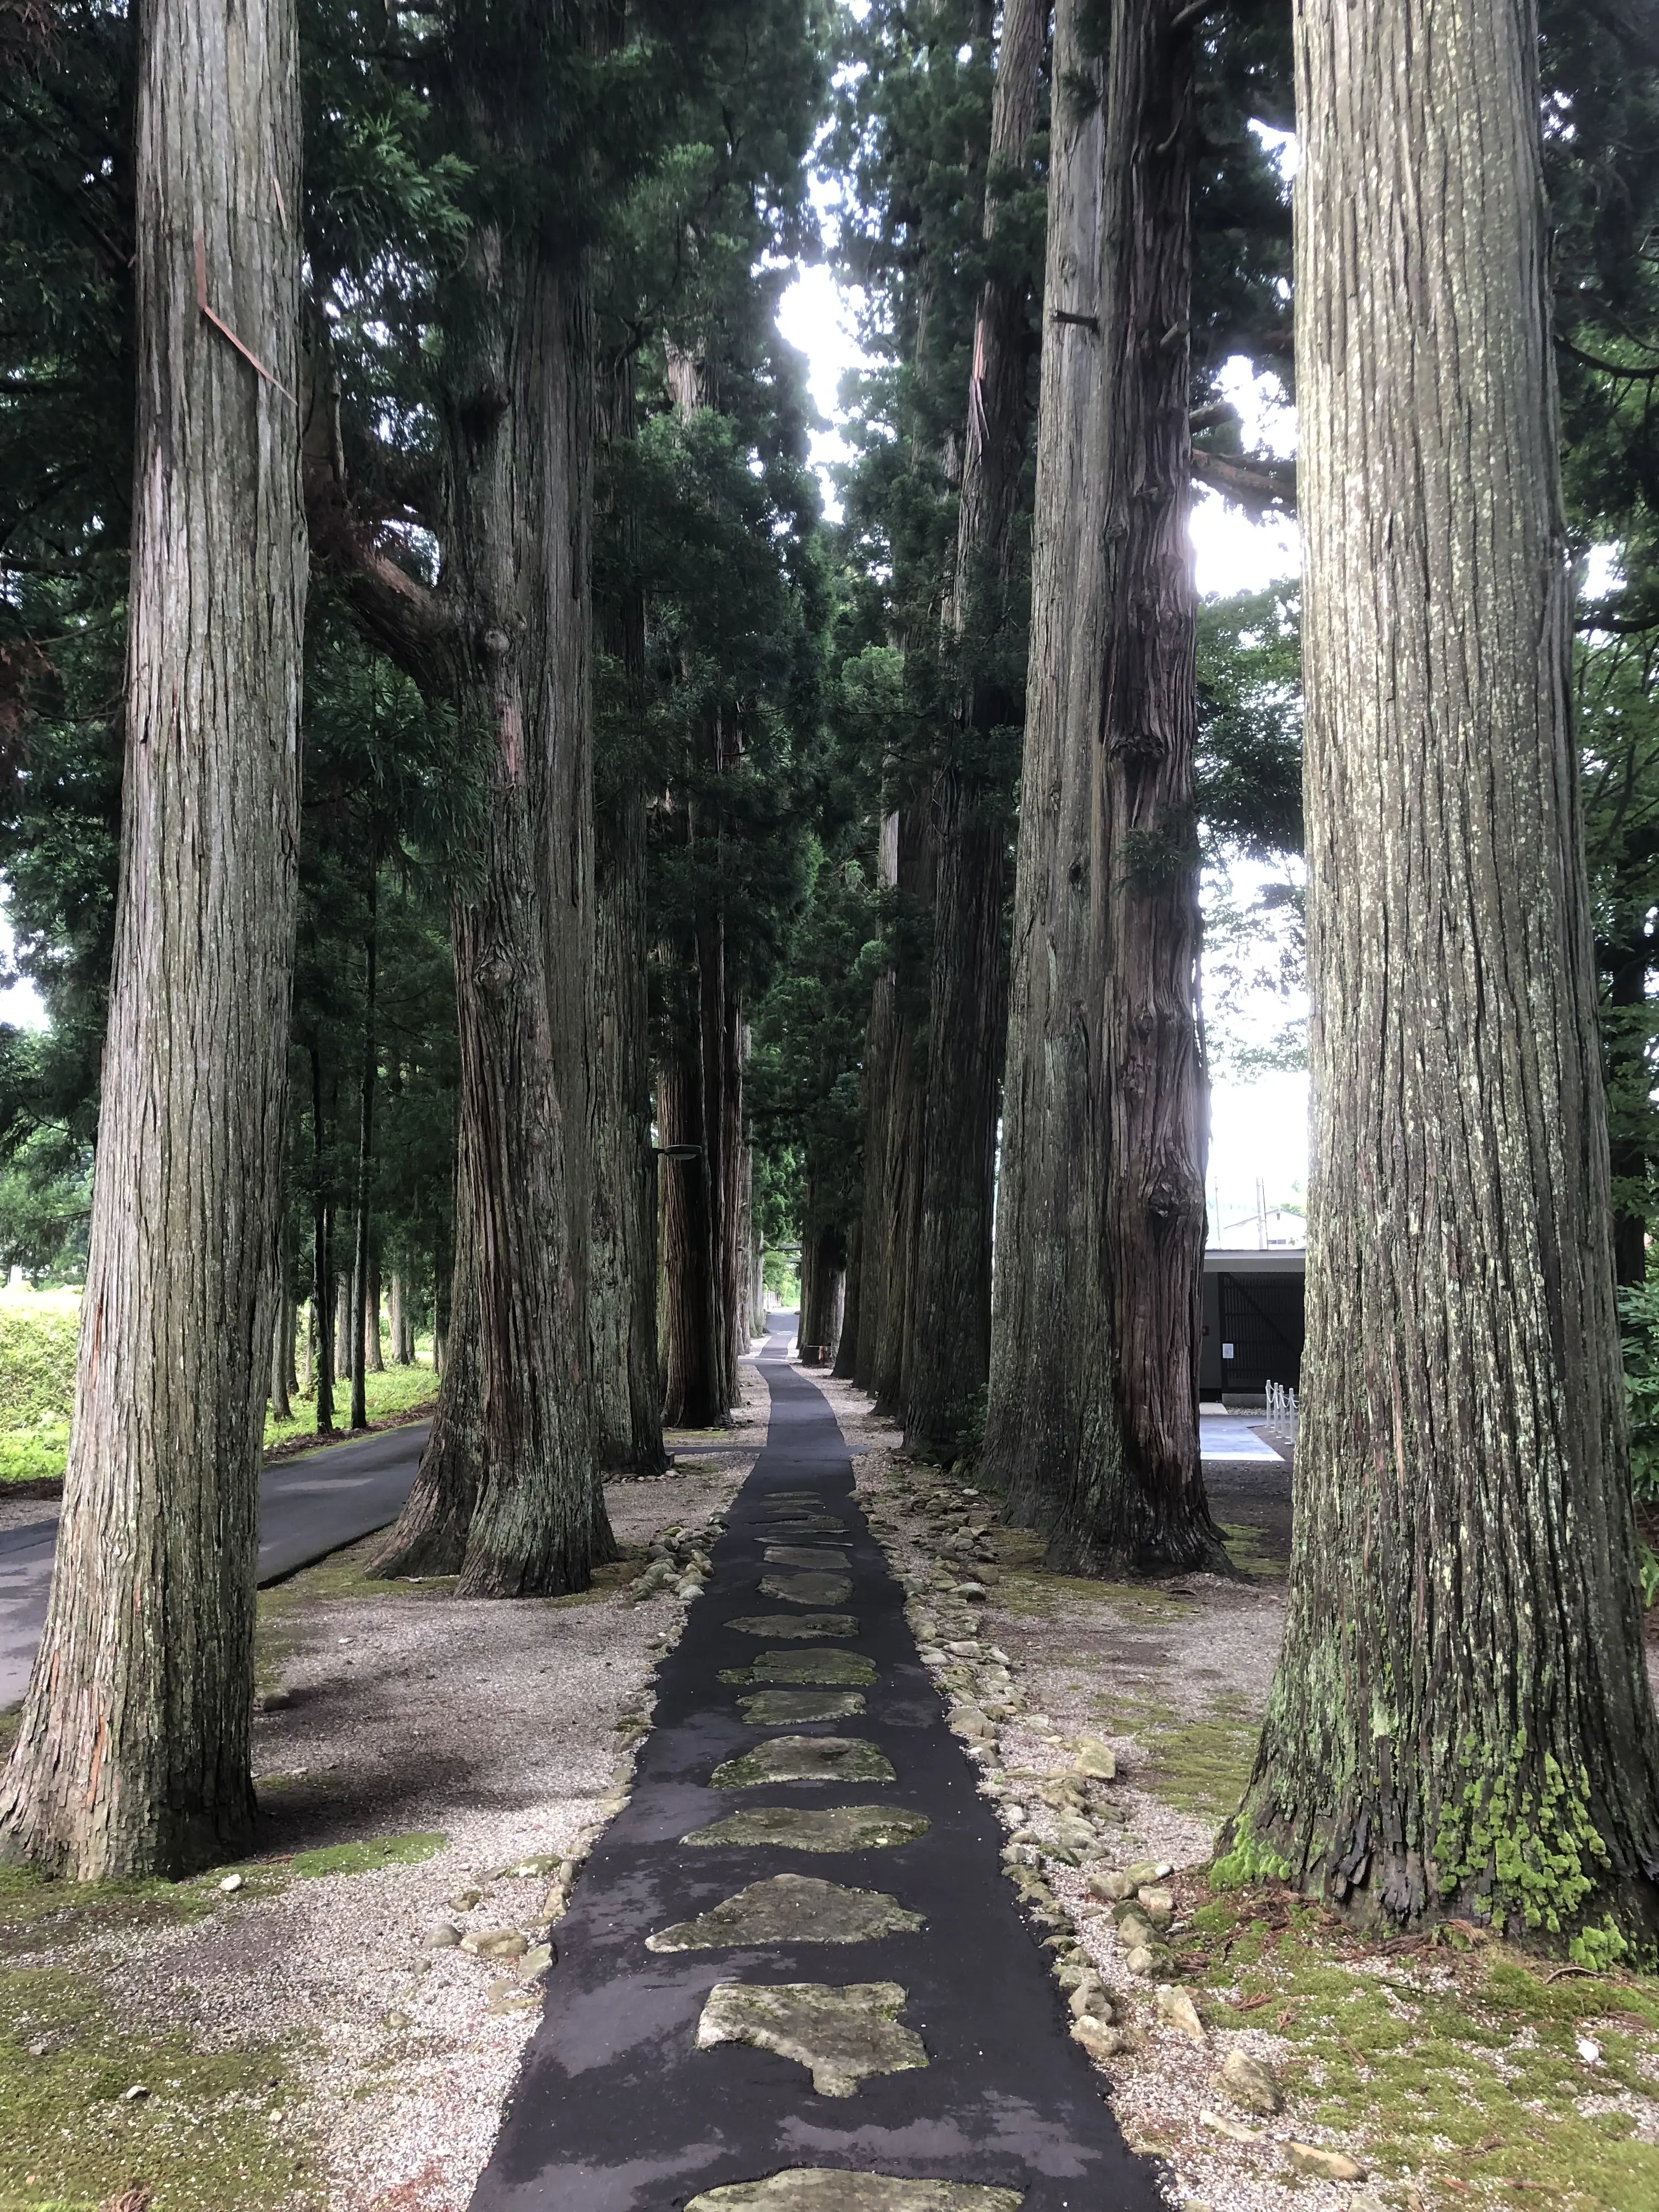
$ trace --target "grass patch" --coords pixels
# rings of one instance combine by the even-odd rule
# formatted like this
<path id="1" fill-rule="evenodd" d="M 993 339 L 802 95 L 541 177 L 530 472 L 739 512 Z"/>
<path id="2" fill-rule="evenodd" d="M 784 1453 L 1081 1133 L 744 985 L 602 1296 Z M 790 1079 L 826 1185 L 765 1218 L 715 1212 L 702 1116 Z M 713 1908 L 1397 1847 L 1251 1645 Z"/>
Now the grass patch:
<path id="1" fill-rule="evenodd" d="M 1577 2104 L 1631 2092 L 1652 2101 L 1655 2079 L 1643 2069 L 1659 2057 L 1659 1978 L 1565 1976 L 1553 1982 L 1518 1953 L 1443 1930 L 1441 1940 L 1382 1948 L 1350 1934 L 1336 1917 L 1300 1901 L 1208 1897 L 1194 1913 L 1182 1961 L 1207 2017 L 1218 2027 L 1262 2027 L 1287 2039 L 1286 2087 L 1346 2143 L 1359 2145 L 1376 2179 L 1461 2185 L 1486 2204 L 1512 2202 L 1507 2185 L 1530 2184 L 1523 2201 L 1546 2212 L 1625 2212 L 1659 2204 L 1659 2145 L 1633 2141 L 1633 2122 L 1626 2112 L 1581 2113 Z M 1601 2063 L 1586 2063 L 1576 2046 L 1584 2034 L 1601 2045 Z"/>
<path id="2" fill-rule="evenodd" d="M 366 1411 L 371 1423 L 415 1415 L 435 1404 L 440 1381 L 431 1365 L 415 1364 L 406 1368 L 392 1364 L 381 1373 L 365 1376 Z M 264 1437 L 265 1449 L 301 1440 L 313 1440 L 325 1448 L 332 1441 L 349 1441 L 349 1432 L 344 1425 L 349 1412 L 349 1383 L 340 1380 L 335 1386 L 335 1416 L 338 1431 L 333 1439 L 316 1436 L 314 1400 L 295 1397 L 292 1416 L 288 1421 L 276 1422 L 267 1407 Z"/>
<path id="3" fill-rule="evenodd" d="M 322 2204 L 322 2187 L 307 2182 L 308 2147 L 277 2122 L 300 2095 L 291 2053 L 277 2044 L 228 2051 L 203 2051 L 179 2030 L 150 2031 L 108 2003 L 87 1978 L 59 1967 L 0 1969 L 0 2212 L 44 2212 L 46 2206 L 90 2211 L 137 2179 L 153 2189 L 155 2212 L 264 2212 Z M 143 2098 L 127 2097 L 136 2085 L 149 2092 Z"/>
<path id="4" fill-rule="evenodd" d="M 441 1832 L 416 1832 L 405 1835 L 322 1847 L 295 1854 L 288 1863 L 295 1875 L 308 1879 L 373 1872 L 388 1867 L 417 1864 L 435 1856 L 447 1847 L 447 1837 Z"/>
<path id="5" fill-rule="evenodd" d="M 73 1399 L 80 1297 L 78 1290 L 34 1291 L 0 1290 L 0 1485 L 61 1479 L 64 1472 Z M 371 1423 L 419 1414 L 435 1401 L 439 1381 L 431 1365 L 388 1366 L 384 1372 L 366 1376 L 367 1411 Z M 267 1412 L 264 1440 L 266 1449 L 315 1436 L 314 1401 L 296 1398 L 291 1419 L 277 1423 Z M 337 1412 L 349 1409 L 349 1384 L 336 1386 Z M 383 1329 L 383 1352 L 390 1349 Z"/>

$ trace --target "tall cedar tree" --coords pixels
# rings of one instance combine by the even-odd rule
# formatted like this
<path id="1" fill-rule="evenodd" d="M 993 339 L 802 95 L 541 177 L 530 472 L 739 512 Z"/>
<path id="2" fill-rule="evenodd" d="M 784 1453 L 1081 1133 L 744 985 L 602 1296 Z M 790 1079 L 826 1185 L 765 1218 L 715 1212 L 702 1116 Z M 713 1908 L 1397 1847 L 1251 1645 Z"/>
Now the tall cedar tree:
<path id="1" fill-rule="evenodd" d="M 1304 1403 L 1287 1632 L 1255 1770 L 1221 1872 L 1271 1873 L 1397 1923 L 1448 1913 L 1577 1938 L 1579 1955 L 1600 1964 L 1659 1928 L 1659 1741 L 1644 1665 L 1608 1232 L 1608 1164 L 1569 689 L 1568 576 L 1560 502 L 1534 8 L 1504 0 L 1456 9 L 1395 0 L 1358 17 L 1338 0 L 1302 0 L 1297 16 L 1297 312 L 1305 538 L 1306 799 L 1316 1175 L 1310 1195 Z"/>
<path id="2" fill-rule="evenodd" d="M 1084 118 L 1085 85 L 1055 67 L 1074 112 L 1055 132 L 1076 166 L 1052 165 L 1046 434 L 1040 448 L 1036 579 L 998 1250 L 1000 1254 L 985 1458 L 1022 1515 L 1050 1524 L 1049 1562 L 1075 1572 L 1225 1566 L 1199 1468 L 1197 1400 L 1207 1100 L 1197 1018 L 1199 836 L 1194 802 L 1194 584 L 1187 525 L 1191 475 L 1188 347 L 1194 266 L 1194 21 L 1174 0 L 1114 13 L 1104 54 L 1085 52 L 1094 17 L 1068 10 L 1066 47 L 1100 84 L 1100 118 Z M 1077 1357 L 1061 1313 L 1082 1315 L 1087 1356 Z M 1066 558 L 1080 562 L 1076 599 Z"/>
<path id="3" fill-rule="evenodd" d="M 992 1228 L 1006 1006 L 1003 931 L 1012 767 L 1009 741 L 1020 703 L 1007 681 L 1006 633 L 1013 616 L 1014 536 L 1024 477 L 1033 337 L 1027 325 L 1030 282 L 1018 250 L 995 254 L 1003 197 L 1018 177 L 1042 106 L 1048 0 L 1008 0 L 1001 12 L 982 232 L 992 262 L 976 307 L 947 635 L 963 664 L 945 756 L 932 782 L 932 830 L 936 855 L 927 1068 L 921 1119 L 921 1172 L 910 1355 L 904 1380 L 906 1447 L 924 1455 L 953 1458 L 973 1426 L 988 1374 Z"/>
<path id="4" fill-rule="evenodd" d="M 592 70 L 604 33 L 597 8 L 576 1 L 548 12 L 502 0 L 448 21 L 440 94 L 448 145 L 464 150 L 475 175 L 469 245 L 440 302 L 446 343 L 436 399 L 441 433 L 443 574 L 437 593 L 421 592 L 353 530 L 325 418 L 308 486 L 315 527 L 352 569 L 368 619 L 410 670 L 453 700 L 465 740 L 479 747 L 486 803 L 477 878 L 457 902 L 453 935 L 460 1069 L 451 1351 L 419 1479 L 382 1559 L 384 1571 L 458 1563 L 463 1594 L 513 1596 L 581 1589 L 613 1549 L 597 1475 L 588 1379 L 587 1314 L 589 1027 L 593 914 L 588 650 L 592 387 L 586 251 L 558 192 L 562 106 Z"/>
<path id="5" fill-rule="evenodd" d="M 297 31 L 288 0 L 256 0 L 232 15 L 186 0 L 150 0 L 139 16 L 135 168 L 137 396 L 121 874 L 92 1226 L 63 1519 L 46 1626 L 16 1743 L 0 1787 L 0 1823 L 12 1848 L 82 1879 L 184 1872 L 245 1846 L 254 1808 L 248 1755 L 258 1490 L 277 1232 L 297 828 L 301 635 L 306 574 L 297 414 L 301 198 Z"/>

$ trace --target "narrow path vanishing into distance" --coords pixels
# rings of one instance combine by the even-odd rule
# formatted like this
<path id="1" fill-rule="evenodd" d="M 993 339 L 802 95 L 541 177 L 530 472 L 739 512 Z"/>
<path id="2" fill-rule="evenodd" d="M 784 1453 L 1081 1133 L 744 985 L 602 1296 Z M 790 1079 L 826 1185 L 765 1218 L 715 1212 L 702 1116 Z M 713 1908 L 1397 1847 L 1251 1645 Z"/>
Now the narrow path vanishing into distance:
<path id="1" fill-rule="evenodd" d="M 730 1510 L 707 1590 L 691 1604 L 682 1639 L 659 1665 L 656 1710 L 628 1803 L 596 1843 L 557 1935 L 546 2001 L 471 2212 L 1164 2212 L 1153 2166 L 1127 2151 L 1089 2060 L 1068 2033 L 1062 1995 L 999 1866 L 1003 1832 L 918 1656 L 899 1587 L 854 1498 L 851 1462 L 826 1399 L 786 1358 L 795 1322 L 777 1316 L 761 1360 L 771 1401 L 767 1444 Z"/>

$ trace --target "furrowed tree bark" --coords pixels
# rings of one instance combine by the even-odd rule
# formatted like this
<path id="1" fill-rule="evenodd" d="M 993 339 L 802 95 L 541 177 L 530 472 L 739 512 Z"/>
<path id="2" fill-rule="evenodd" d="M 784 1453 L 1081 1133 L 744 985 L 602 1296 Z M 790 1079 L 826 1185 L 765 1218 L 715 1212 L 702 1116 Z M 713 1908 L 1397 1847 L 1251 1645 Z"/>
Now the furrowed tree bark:
<path id="1" fill-rule="evenodd" d="M 135 178 L 137 378 L 120 883 L 91 1231 L 64 1514 L 44 1633 L 0 1801 L 5 1848 L 81 1879 L 183 1873 L 246 1846 L 255 1804 L 249 1766 L 258 1471 L 272 1317 L 295 885 L 301 632 L 306 574 L 295 405 L 301 248 L 297 32 L 287 0 L 251 0 L 235 11 L 152 0 L 140 13 Z M 198 308 L 198 276 L 214 312 L 267 368 L 262 375 Z"/>
<path id="2" fill-rule="evenodd" d="M 1304 522 L 1309 960 L 1315 1133 L 1296 1526 L 1285 1639 L 1256 1763 L 1221 1873 L 1269 1873 L 1395 1923 L 1450 1914 L 1576 1940 L 1581 1962 L 1602 1965 L 1659 1924 L 1659 1745 L 1644 1665 L 1608 1228 L 1608 1170 L 1577 765 L 1569 716 L 1568 570 L 1559 485 L 1534 11 L 1527 0 L 1398 0 L 1361 12 L 1334 0 L 1302 0 L 1297 13 L 1297 346 Z"/>
<path id="3" fill-rule="evenodd" d="M 1085 43 L 1095 13 L 1084 0 L 1056 0 L 1052 73 L 1054 94 L 1032 562 L 1032 605 L 1012 951 L 987 1430 L 980 1468 L 1017 1522 L 1050 1526 L 1060 1508 L 1055 1477 L 1114 1483 L 1122 1455 L 1111 1295 L 1101 1263 L 1103 1204 L 1090 1103 L 1095 1048 L 1085 983 L 1092 973 L 1098 865 L 1096 764 L 1101 725 L 1105 621 L 1106 433 L 1101 297 L 1104 161 L 1104 60 Z"/>
<path id="4" fill-rule="evenodd" d="M 999 270 L 988 277 L 977 307 L 953 584 L 946 626 L 967 678 L 932 799 L 937 864 L 913 1342 L 905 1390 L 906 1448 L 915 1455 L 952 1461 L 976 1423 L 988 1372 L 996 1129 L 1007 1009 L 1002 927 L 1014 767 L 1008 732 L 1018 709 L 1000 663 L 1006 651 L 1013 537 L 1024 459 L 1030 337 L 1026 325 L 1029 287 L 1018 270 Z M 1018 163 L 1038 121 L 1048 0 L 1006 0 L 997 61 L 983 235 L 988 246 L 998 235 L 999 179 Z"/>
<path id="5" fill-rule="evenodd" d="M 1050 1563 L 1070 1572 L 1231 1571 L 1209 1511 L 1200 1469 L 1198 1406 L 1208 1092 L 1198 1023 L 1200 855 L 1193 784 L 1196 722 L 1188 331 L 1193 262 L 1191 159 L 1195 127 L 1193 35 L 1176 27 L 1183 0 L 1158 0 L 1115 16 L 1108 72 L 1100 317 L 1107 474 L 1102 722 L 1095 760 L 1096 862 L 1091 872 L 1090 987 L 1091 1154 L 1113 1343 L 1120 1448 L 1072 1461 L 1049 1548 Z"/>
<path id="6" fill-rule="evenodd" d="M 450 548 L 460 591 L 477 610 L 477 654 L 462 672 L 462 711 L 495 739 L 480 893 L 459 909 L 456 927 L 461 1111 L 477 1131 L 465 1193 L 477 1266 L 483 1467 L 459 1588 L 463 1595 L 550 1595 L 587 1587 L 593 1565 L 615 1555 L 604 1510 L 592 1436 L 586 1305 L 591 1191 L 587 1138 L 593 905 L 587 659 L 589 477 L 592 449 L 590 341 L 578 269 L 514 230 L 487 241 L 500 269 L 478 280 L 499 287 L 505 311 L 480 328 L 472 382 L 452 423 L 459 496 Z M 496 98 L 493 66 L 469 90 L 481 102 Z"/>

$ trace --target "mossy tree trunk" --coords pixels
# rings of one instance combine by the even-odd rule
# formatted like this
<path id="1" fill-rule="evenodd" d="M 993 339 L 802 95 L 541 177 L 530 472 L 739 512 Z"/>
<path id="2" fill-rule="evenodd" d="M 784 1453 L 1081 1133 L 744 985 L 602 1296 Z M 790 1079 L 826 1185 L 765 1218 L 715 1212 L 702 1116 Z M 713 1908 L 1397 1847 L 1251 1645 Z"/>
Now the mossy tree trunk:
<path id="1" fill-rule="evenodd" d="M 1305 770 L 1315 1137 L 1296 1523 L 1285 1644 L 1225 1872 L 1270 1871 L 1398 1924 L 1448 1912 L 1576 1938 L 1588 1964 L 1618 1955 L 1619 1931 L 1659 1928 L 1659 1745 L 1644 1663 L 1609 1239 L 1609 1180 L 1577 767 L 1569 715 L 1568 566 L 1559 501 L 1534 23 L 1529 4 L 1302 0 L 1297 16 L 1297 301 L 1307 698 Z"/>
<path id="2" fill-rule="evenodd" d="M 297 26 L 288 0 L 250 0 L 236 9 L 154 0 L 140 12 L 135 169 L 137 402 L 120 876 L 91 1230 L 64 1505 L 45 1629 L 0 1800 L 5 1847 L 81 1879 L 184 1873 L 246 1846 L 254 1806 L 249 1759 L 258 1482 L 276 1257 L 298 829 L 301 658 L 306 570 L 296 408 L 301 188 Z"/>

